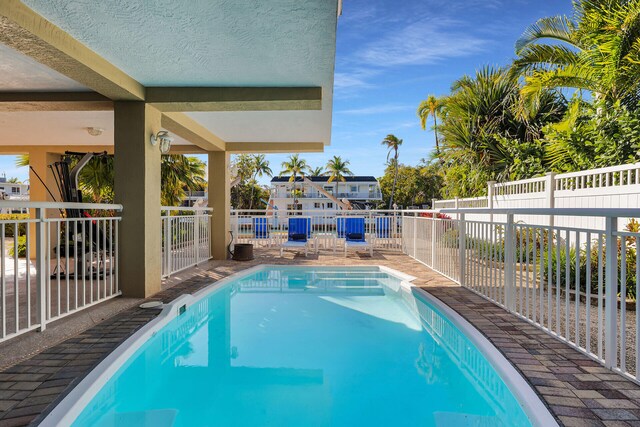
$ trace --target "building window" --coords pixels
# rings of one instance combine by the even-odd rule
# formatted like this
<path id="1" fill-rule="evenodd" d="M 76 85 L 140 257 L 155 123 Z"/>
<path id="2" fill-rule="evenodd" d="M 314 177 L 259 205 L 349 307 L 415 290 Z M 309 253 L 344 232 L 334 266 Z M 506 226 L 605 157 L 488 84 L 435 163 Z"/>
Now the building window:
<path id="1" fill-rule="evenodd" d="M 15 194 L 20 193 L 20 188 L 18 187 L 12 187 L 12 193 Z"/>
<path id="2" fill-rule="evenodd" d="M 321 204 L 318 202 L 314 202 L 314 207 L 315 209 L 319 209 L 321 208 Z"/>
<path id="3" fill-rule="evenodd" d="M 332 202 L 328 202 L 327 205 L 327 209 L 331 209 L 333 208 L 333 204 Z"/>
<path id="4" fill-rule="evenodd" d="M 354 192 L 352 193 L 358 192 L 358 186 L 356 185 L 351 185 L 350 188 L 350 192 Z"/>

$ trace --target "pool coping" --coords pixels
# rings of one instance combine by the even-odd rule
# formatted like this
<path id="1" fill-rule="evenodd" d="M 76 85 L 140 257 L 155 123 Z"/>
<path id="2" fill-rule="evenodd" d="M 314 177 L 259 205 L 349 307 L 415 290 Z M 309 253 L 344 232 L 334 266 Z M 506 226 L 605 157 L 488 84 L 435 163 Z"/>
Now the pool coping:
<path id="1" fill-rule="evenodd" d="M 227 283 L 268 268 L 309 269 L 304 265 L 299 266 L 270 264 L 260 264 L 232 274 L 210 284 L 192 294 L 183 294 L 162 307 L 160 314 L 143 326 L 118 346 L 87 374 L 43 419 L 41 425 L 46 426 L 71 425 L 83 411 L 86 406 L 105 385 L 143 344 L 155 335 L 160 329 L 180 315 L 182 310 L 221 288 Z M 454 324 L 481 352 L 505 383 L 525 412 L 532 424 L 538 426 L 558 426 L 557 421 L 537 393 L 511 363 L 479 330 L 453 309 L 436 297 L 412 283 L 417 278 L 400 271 L 381 265 L 354 266 L 314 265 L 313 268 L 352 268 L 366 270 L 378 270 L 397 277 L 401 280 L 400 286 L 410 291 L 416 291 Z"/>

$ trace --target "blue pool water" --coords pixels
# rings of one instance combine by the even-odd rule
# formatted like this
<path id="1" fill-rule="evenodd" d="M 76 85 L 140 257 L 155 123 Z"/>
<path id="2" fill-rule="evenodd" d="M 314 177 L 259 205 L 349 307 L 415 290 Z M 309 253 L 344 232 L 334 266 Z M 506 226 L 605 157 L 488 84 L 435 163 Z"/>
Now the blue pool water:
<path id="1" fill-rule="evenodd" d="M 74 426 L 472 426 L 531 426 L 524 412 L 508 388 L 486 359 L 452 323 L 421 297 L 419 291 L 402 290 L 399 279 L 375 269 L 270 267 L 222 286 L 191 306 L 140 347 L 88 404 L 76 420 Z"/>

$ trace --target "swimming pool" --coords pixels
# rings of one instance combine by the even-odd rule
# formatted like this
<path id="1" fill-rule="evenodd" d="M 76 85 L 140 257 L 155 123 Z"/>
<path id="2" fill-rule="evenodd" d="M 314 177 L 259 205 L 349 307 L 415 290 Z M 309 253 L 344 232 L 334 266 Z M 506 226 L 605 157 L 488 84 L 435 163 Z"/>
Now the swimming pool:
<path id="1" fill-rule="evenodd" d="M 356 425 L 433 426 L 504 426 L 557 425 L 537 396 L 504 358 L 474 329 L 450 309 L 421 290 L 409 286 L 410 277 L 383 267 L 300 267 L 260 266 L 223 280 L 194 295 L 180 297 L 155 320 L 143 328 L 104 361 L 50 413 L 43 425 L 104 426 L 188 426 L 209 425 L 232 426 L 352 426 Z"/>

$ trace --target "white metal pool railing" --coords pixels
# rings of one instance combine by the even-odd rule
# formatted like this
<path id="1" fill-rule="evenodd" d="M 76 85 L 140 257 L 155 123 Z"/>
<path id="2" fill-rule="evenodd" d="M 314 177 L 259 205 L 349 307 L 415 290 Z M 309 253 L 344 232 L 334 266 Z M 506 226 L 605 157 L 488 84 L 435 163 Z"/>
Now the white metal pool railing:
<path id="1" fill-rule="evenodd" d="M 365 237 L 372 240 L 376 248 L 383 249 L 401 250 L 402 241 L 402 216 L 400 210 L 328 210 L 311 209 L 307 210 L 273 210 L 266 213 L 262 210 L 231 210 L 231 229 L 233 233 L 234 243 L 252 243 L 256 245 L 278 245 L 287 240 L 288 236 L 288 219 L 299 216 L 310 217 L 312 236 L 319 245 L 326 247 L 329 240 L 333 241 L 333 237 L 337 234 L 337 219 L 352 216 L 365 217 Z M 266 221 L 266 225 L 260 225 L 259 221 Z"/>
<path id="2" fill-rule="evenodd" d="M 636 293 L 640 276 L 640 254 L 637 250 L 640 235 L 639 231 L 618 231 L 618 218 L 639 217 L 640 211 L 627 209 L 514 209 L 508 210 L 461 209 L 441 211 L 449 215 L 458 215 L 458 220 L 432 218 L 433 211 L 403 211 L 403 251 L 435 270 L 557 337 L 611 369 L 637 382 L 640 378 L 640 359 L 638 349 L 640 345 L 640 307 L 638 299 L 629 301 L 627 297 Z M 605 218 L 606 230 L 544 225 L 531 225 L 518 222 L 518 217 L 527 215 L 592 216 Z M 505 215 L 507 222 L 469 221 L 464 217 L 470 214 L 488 214 Z"/>
<path id="3" fill-rule="evenodd" d="M 173 274 L 204 262 L 211 258 L 211 232 L 212 208 L 161 207 L 162 227 L 162 277 L 167 277 Z"/>
<path id="4" fill-rule="evenodd" d="M 47 323 L 93 305 L 120 294 L 117 271 L 118 267 L 118 228 L 122 206 L 118 205 L 80 203 L 62 203 L 11 201 L 0 201 L 0 210 L 27 208 L 33 213 L 33 217 L 15 216 L 0 221 L 0 342 L 36 328 L 45 329 Z"/>

